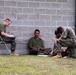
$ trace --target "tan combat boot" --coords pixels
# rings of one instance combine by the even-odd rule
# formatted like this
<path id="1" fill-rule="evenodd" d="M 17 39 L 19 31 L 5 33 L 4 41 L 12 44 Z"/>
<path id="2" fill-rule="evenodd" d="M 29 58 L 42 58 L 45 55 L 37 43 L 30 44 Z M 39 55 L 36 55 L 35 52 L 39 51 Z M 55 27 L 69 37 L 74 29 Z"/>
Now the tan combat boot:
<path id="1" fill-rule="evenodd" d="M 53 56 L 53 58 L 61 58 L 62 56 L 61 52 L 59 52 L 59 54 L 58 52 L 56 56 Z"/>
<path id="2" fill-rule="evenodd" d="M 16 54 L 15 51 L 13 52 L 11 52 L 10 55 L 13 55 L 18 56 L 20 54 Z"/>

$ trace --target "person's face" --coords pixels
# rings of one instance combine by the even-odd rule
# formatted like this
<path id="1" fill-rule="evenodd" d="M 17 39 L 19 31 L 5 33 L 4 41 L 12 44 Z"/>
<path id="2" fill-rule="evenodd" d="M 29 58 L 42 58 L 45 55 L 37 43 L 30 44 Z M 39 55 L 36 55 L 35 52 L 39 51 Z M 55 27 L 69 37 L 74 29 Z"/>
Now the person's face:
<path id="1" fill-rule="evenodd" d="M 40 32 L 36 31 L 34 34 L 36 38 L 39 38 Z"/>
<path id="2" fill-rule="evenodd" d="M 9 26 L 11 23 L 11 21 L 6 20 L 5 23 L 6 26 Z"/>
<path id="3" fill-rule="evenodd" d="M 62 34 L 58 33 L 60 34 L 56 34 L 58 35 L 56 36 L 60 38 Z"/>

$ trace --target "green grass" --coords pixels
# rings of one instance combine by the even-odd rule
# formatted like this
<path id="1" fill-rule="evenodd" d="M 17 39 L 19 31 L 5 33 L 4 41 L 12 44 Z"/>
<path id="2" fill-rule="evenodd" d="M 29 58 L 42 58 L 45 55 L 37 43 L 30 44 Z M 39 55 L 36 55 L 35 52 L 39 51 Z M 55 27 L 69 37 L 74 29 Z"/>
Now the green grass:
<path id="1" fill-rule="evenodd" d="M 76 59 L 69 58 L 65 59 L 63 58 L 59 58 L 55 59 L 57 58 L 46 57 L 32 56 L 27 55 L 17 56 L 4 55 L 0 55 L 0 75 L 76 75 Z"/>

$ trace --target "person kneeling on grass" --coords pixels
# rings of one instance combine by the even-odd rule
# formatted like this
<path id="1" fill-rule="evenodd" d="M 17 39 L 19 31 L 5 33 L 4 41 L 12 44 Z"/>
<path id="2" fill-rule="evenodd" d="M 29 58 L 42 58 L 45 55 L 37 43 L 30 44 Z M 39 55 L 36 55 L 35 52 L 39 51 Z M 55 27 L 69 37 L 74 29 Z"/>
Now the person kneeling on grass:
<path id="1" fill-rule="evenodd" d="M 7 27 L 11 24 L 11 20 L 10 19 L 6 19 L 5 21 L 4 19 L 4 22 L 0 24 L 0 35 L 2 38 L 4 42 L 12 44 L 11 45 L 11 51 L 10 55 L 19 55 L 15 53 L 16 44 L 14 35 L 12 34 L 10 34 L 6 33 L 6 27 Z"/>
<path id="2" fill-rule="evenodd" d="M 63 28 L 62 27 L 58 27 L 56 31 L 55 29 L 55 33 L 54 44 L 54 49 L 55 47 L 57 40 L 59 40 L 63 32 Z M 61 47 L 66 51 L 62 51 L 63 52 L 59 53 L 58 54 L 54 52 L 53 55 L 54 56 L 59 54 L 63 57 L 68 56 L 68 51 L 66 49 L 68 48 L 66 47 Z M 59 57 L 60 57 L 60 56 L 59 55 Z"/>
<path id="3" fill-rule="evenodd" d="M 53 57 L 60 57 L 58 58 L 62 57 L 62 54 L 60 53 L 67 51 L 68 52 L 68 56 L 71 57 L 76 58 L 76 39 L 74 31 L 70 28 L 65 28 L 65 29 L 61 27 L 60 32 L 61 30 L 61 37 L 55 42 L 54 46 L 53 53 L 57 53 L 57 55 Z M 67 49 L 63 49 L 62 47 L 67 47 Z"/>
<path id="4" fill-rule="evenodd" d="M 34 37 L 31 38 L 28 43 L 29 53 L 31 55 L 47 55 L 53 50 L 50 48 L 46 48 L 44 47 L 44 43 L 42 39 L 40 37 L 39 39 L 40 31 L 41 30 L 36 29 L 34 32 Z"/>

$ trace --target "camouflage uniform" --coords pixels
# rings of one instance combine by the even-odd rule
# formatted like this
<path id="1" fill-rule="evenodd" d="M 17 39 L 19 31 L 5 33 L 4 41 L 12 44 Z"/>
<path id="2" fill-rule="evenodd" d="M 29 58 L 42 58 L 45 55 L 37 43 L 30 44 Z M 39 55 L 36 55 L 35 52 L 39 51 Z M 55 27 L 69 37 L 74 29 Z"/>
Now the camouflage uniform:
<path id="1" fill-rule="evenodd" d="M 76 42 L 75 35 L 74 31 L 70 28 L 66 28 L 63 33 L 61 37 L 56 43 L 54 46 L 54 51 L 55 53 L 60 52 L 62 52 L 61 47 L 67 47 L 68 55 L 71 57 L 76 57 Z"/>
<path id="2" fill-rule="evenodd" d="M 10 44 L 11 44 L 10 51 L 11 49 L 11 53 L 14 53 L 16 48 L 16 46 L 15 37 L 2 37 L 4 42 Z"/>

